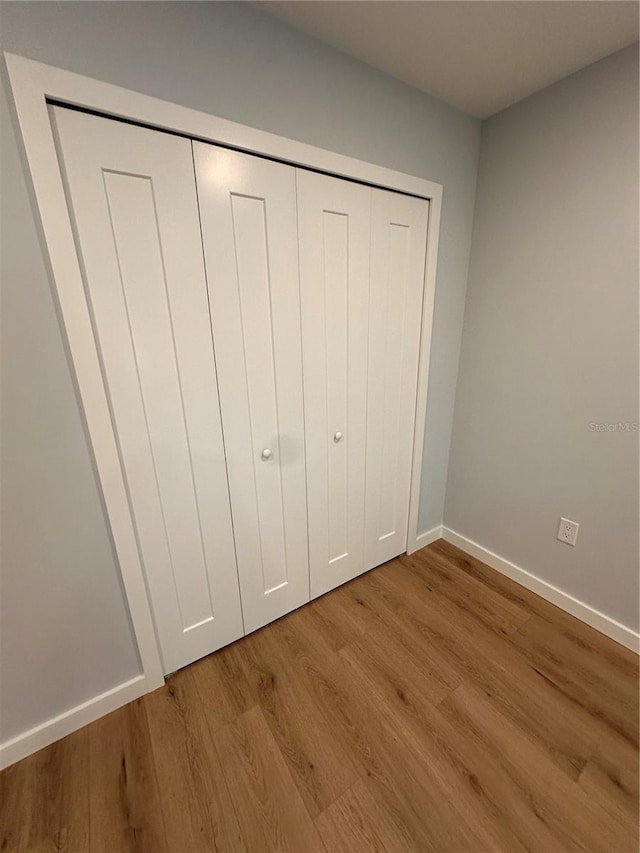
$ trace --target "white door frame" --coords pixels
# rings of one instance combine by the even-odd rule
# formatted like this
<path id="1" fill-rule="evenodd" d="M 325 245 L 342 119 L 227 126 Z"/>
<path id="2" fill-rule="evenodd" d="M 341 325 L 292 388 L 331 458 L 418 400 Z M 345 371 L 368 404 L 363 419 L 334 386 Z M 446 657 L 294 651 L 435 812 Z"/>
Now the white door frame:
<path id="1" fill-rule="evenodd" d="M 407 548 L 410 552 L 419 547 L 417 530 L 439 230 L 443 188 L 439 184 L 302 143 L 5 52 L 14 109 L 22 138 L 24 159 L 35 197 L 41 240 L 83 410 L 89 438 L 111 528 L 144 674 L 138 683 L 139 696 L 162 685 L 164 679 L 149 599 L 86 297 L 46 101 L 74 106 L 252 153 L 260 154 L 292 164 L 429 199 L 430 203 L 422 325 Z"/>

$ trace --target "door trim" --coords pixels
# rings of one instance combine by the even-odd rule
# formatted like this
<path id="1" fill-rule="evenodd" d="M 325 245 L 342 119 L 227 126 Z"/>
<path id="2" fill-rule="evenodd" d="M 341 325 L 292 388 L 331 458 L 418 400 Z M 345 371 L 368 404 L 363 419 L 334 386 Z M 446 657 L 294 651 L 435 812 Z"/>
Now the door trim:
<path id="1" fill-rule="evenodd" d="M 145 579 L 87 303 L 47 105 L 51 101 L 168 131 L 352 180 L 425 198 L 430 201 L 411 486 L 407 550 L 415 550 L 418 540 L 418 519 L 439 232 L 443 187 L 439 184 L 303 143 L 5 52 L 14 112 L 21 139 L 23 160 L 33 195 L 40 237 L 73 377 L 81 403 L 85 426 L 111 529 L 148 692 L 164 684 L 162 666 Z"/>

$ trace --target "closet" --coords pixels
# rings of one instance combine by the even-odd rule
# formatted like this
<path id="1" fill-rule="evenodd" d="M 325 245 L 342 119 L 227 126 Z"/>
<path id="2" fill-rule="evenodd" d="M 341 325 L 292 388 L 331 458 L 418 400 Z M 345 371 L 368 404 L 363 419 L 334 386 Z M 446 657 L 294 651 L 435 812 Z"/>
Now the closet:
<path id="1" fill-rule="evenodd" d="M 170 672 L 230 642 L 406 550 L 429 201 L 360 184 L 186 138 L 61 107 L 49 107 L 97 346 L 165 672 Z"/>

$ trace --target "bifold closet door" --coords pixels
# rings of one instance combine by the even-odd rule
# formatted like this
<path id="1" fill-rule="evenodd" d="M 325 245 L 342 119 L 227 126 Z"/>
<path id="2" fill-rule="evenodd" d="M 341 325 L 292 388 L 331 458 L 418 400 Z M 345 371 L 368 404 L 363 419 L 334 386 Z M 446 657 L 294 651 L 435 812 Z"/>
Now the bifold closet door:
<path id="1" fill-rule="evenodd" d="M 406 551 L 419 358 L 429 204 L 426 200 L 373 188 L 371 212 L 371 249 L 369 315 L 366 492 L 365 515 L 365 568 L 372 568 Z"/>
<path id="2" fill-rule="evenodd" d="M 231 519 L 191 146 L 187 139 L 57 107 L 52 112 L 87 291 L 129 497 L 152 603 L 165 671 L 170 672 L 243 635 L 243 629 Z"/>
<path id="3" fill-rule="evenodd" d="M 427 229 L 428 201 L 338 179 L 297 170 L 302 309 L 311 592 L 313 598 L 406 550 Z"/>
<path id="4" fill-rule="evenodd" d="M 220 393 L 222 415 L 245 629 L 249 633 L 309 600 L 307 522 L 295 170 L 282 164 L 201 143 L 193 142 Z"/>
<path id="5" fill-rule="evenodd" d="M 297 174 L 303 345 L 304 385 L 309 520 L 310 596 L 315 597 L 364 571 L 365 487 L 367 424 L 367 383 L 371 190 L 363 185 L 298 169 Z"/>

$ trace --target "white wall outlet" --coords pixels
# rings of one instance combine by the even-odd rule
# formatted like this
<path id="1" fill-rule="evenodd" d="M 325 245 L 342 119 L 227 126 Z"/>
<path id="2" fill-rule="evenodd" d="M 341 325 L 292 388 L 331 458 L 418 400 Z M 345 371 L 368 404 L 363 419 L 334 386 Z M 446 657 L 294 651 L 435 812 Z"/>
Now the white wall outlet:
<path id="1" fill-rule="evenodd" d="M 579 528 L 579 523 L 565 518 L 561 516 L 557 537 L 558 540 L 575 547 Z"/>

